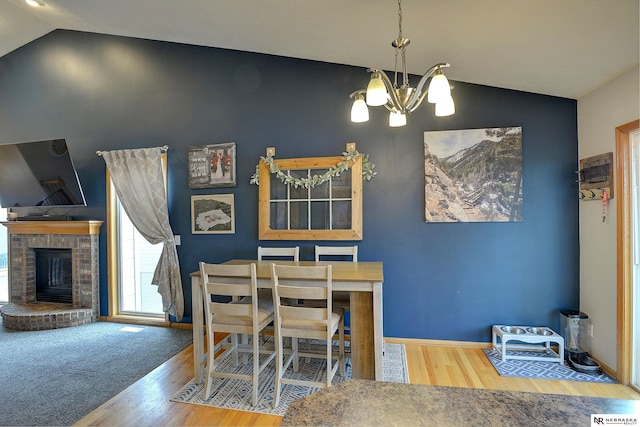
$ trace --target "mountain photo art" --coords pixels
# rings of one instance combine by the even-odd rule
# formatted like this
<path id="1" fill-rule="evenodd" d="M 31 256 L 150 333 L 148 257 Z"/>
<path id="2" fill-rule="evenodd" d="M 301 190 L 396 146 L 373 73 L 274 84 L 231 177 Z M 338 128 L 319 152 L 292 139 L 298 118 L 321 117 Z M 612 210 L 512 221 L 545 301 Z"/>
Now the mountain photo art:
<path id="1" fill-rule="evenodd" d="M 476 129 L 444 131 L 429 131 L 424 133 L 425 175 L 425 222 L 518 222 L 523 220 L 522 169 L 522 127 L 517 127 Z"/>

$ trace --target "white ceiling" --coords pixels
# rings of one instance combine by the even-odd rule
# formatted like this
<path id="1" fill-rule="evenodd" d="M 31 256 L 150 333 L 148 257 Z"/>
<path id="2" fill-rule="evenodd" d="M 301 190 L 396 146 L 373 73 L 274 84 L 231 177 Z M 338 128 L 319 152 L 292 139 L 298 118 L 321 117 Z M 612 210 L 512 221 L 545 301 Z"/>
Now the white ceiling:
<path id="1" fill-rule="evenodd" d="M 403 0 L 403 36 L 412 40 L 406 54 L 410 74 L 422 74 L 432 65 L 439 62 L 452 63 L 446 75 L 454 80 L 577 99 L 638 65 L 639 45 L 639 0 Z M 398 34 L 397 2 L 393 0 L 45 0 L 44 8 L 31 8 L 22 0 L 0 0 L 0 57 L 55 29 L 67 29 L 232 49 L 365 67 L 394 70 L 394 51 L 390 43 Z"/>

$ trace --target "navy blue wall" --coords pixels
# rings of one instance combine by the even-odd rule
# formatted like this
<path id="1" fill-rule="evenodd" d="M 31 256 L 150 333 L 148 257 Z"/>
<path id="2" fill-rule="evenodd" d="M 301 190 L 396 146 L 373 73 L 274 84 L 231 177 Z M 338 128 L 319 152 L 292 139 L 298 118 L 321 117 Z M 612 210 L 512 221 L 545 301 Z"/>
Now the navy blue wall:
<path id="1" fill-rule="evenodd" d="M 457 112 L 453 117 L 435 118 L 431 104 L 422 105 L 409 119 L 408 127 L 389 129 L 386 109 L 370 109 L 371 121 L 359 125 L 349 122 L 350 92 L 367 84 L 369 75 L 362 68 L 195 46 L 58 30 L 0 58 L 0 144 L 62 137 L 66 138 L 86 194 L 88 206 L 68 212 L 78 219 L 105 219 L 105 165 L 95 150 L 169 145 L 169 183 L 170 213 L 174 233 L 182 236 L 180 253 L 187 322 L 191 314 L 189 276 L 199 261 L 220 262 L 233 258 L 253 258 L 258 244 L 300 244 L 303 259 L 312 259 L 312 242 L 260 242 L 257 238 L 257 187 L 248 182 L 267 146 L 275 146 L 279 158 L 340 155 L 348 141 L 356 142 L 359 151 L 369 155 L 379 175 L 364 184 L 364 238 L 360 243 L 360 260 L 384 261 L 384 336 L 447 340 L 488 341 L 492 323 L 558 326 L 558 309 L 578 307 L 579 295 L 578 205 L 576 196 L 577 128 L 576 101 L 454 81 Z M 519 223 L 424 223 L 423 131 L 495 127 L 522 126 L 523 134 L 524 221 Z M 187 185 L 187 147 L 194 144 L 237 142 L 238 187 L 191 191 Z M 232 235 L 191 235 L 190 230 L 190 195 L 233 192 L 236 205 L 236 233 Z M 107 315 L 106 240 L 103 226 L 100 249 L 102 315 Z M 447 58 L 430 58 L 434 63 Z"/>

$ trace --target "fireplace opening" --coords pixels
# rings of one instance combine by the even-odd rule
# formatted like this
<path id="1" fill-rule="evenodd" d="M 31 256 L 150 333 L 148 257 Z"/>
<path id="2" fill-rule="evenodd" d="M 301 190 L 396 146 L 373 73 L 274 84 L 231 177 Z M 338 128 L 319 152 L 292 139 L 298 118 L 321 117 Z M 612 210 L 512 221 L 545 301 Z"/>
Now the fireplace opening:
<path id="1" fill-rule="evenodd" d="M 44 302 L 65 303 L 73 303 L 72 289 L 73 283 L 72 258 L 72 249 L 47 249 L 34 249 L 35 255 L 36 277 L 36 301 Z"/>

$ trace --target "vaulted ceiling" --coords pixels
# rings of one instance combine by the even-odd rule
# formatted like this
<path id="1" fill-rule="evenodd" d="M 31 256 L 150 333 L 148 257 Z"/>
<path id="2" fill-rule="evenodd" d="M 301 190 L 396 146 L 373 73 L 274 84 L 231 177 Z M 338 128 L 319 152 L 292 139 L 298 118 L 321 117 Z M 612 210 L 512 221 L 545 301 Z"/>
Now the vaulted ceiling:
<path id="1" fill-rule="evenodd" d="M 638 0 L 439 0 L 403 0 L 403 37 L 412 39 L 406 54 L 410 74 L 422 74 L 432 65 L 439 62 L 452 63 L 446 75 L 453 80 L 577 99 L 638 65 L 640 46 Z M 398 5 L 396 0 L 43 0 L 45 7 L 32 8 L 22 0 L 2 0 L 0 4 L 0 57 L 56 29 L 67 29 L 240 50 L 364 67 L 374 67 L 393 71 L 395 58 L 390 42 L 398 36 Z"/>

